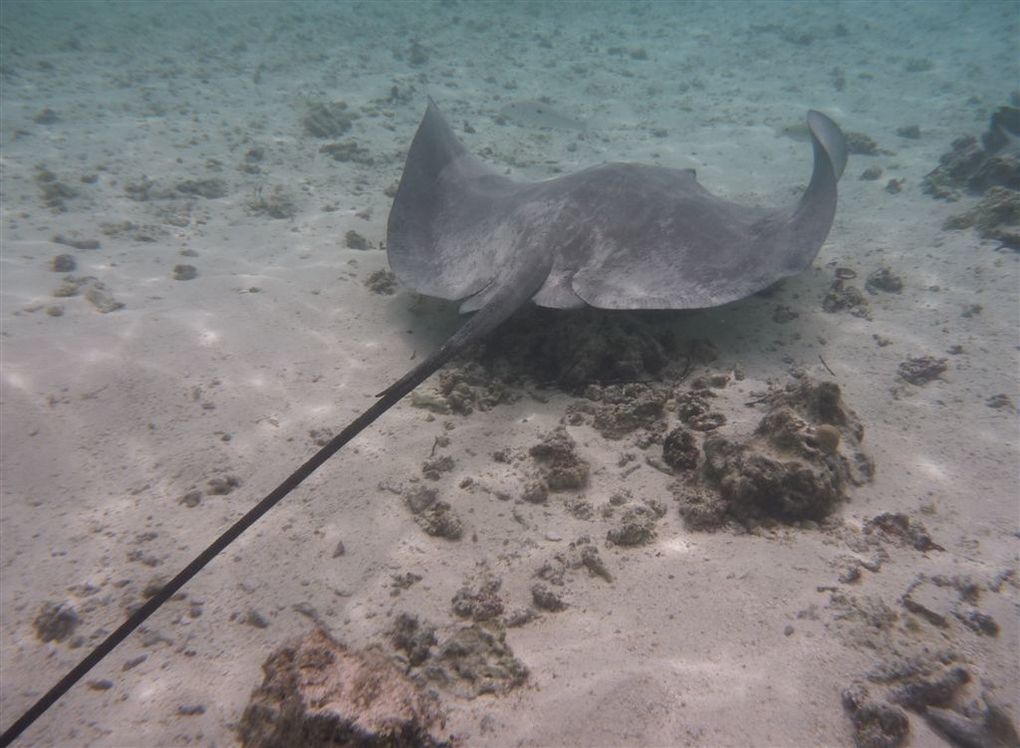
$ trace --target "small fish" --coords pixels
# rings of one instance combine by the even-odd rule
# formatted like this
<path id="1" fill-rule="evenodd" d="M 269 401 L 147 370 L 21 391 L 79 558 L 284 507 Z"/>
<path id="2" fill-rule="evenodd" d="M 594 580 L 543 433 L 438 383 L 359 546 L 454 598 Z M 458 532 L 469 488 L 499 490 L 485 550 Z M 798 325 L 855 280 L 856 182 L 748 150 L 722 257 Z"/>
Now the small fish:
<path id="1" fill-rule="evenodd" d="M 798 141 L 809 142 L 811 139 L 811 133 L 806 123 L 795 123 L 776 128 L 776 132 L 777 136 L 784 136 Z"/>
<path id="2" fill-rule="evenodd" d="M 509 103 L 500 109 L 499 114 L 520 126 L 531 127 L 543 129 L 587 130 L 587 124 L 583 121 L 562 114 L 541 101 L 528 100 Z"/>

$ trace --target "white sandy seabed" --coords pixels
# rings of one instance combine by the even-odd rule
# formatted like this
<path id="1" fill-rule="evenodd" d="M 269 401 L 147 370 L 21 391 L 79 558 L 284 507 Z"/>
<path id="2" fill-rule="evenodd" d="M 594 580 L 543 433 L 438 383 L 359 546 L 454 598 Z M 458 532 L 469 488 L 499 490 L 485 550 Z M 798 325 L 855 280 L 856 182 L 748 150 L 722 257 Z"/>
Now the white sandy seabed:
<path id="1" fill-rule="evenodd" d="M 508 630 L 507 641 L 530 672 L 528 683 L 504 696 L 444 697 L 447 730 L 467 745 L 850 745 L 854 730 L 841 705 L 841 690 L 884 664 L 946 651 L 971 674 L 970 688 L 1018 716 L 1017 426 L 1015 409 L 988 407 L 995 394 L 1017 401 L 1018 253 L 941 224 L 974 202 L 939 202 L 921 192 L 921 179 L 960 135 L 979 135 L 1016 82 L 1016 7 L 1005 4 L 509 4 L 353 4 L 4 3 L 2 23 L 2 569 L 0 616 L 3 726 L 9 723 L 115 625 L 153 579 L 173 573 L 316 449 L 310 431 L 337 429 L 458 324 L 454 311 L 409 293 L 374 294 L 364 281 L 384 267 L 388 197 L 428 95 L 435 97 L 471 150 L 518 178 L 544 178 L 611 159 L 696 168 L 703 185 L 743 202 L 790 202 L 810 171 L 810 147 L 781 133 L 815 107 L 880 144 L 879 155 L 851 157 L 831 234 L 812 269 L 767 297 L 676 318 L 679 339 L 710 339 L 721 354 L 712 371 L 742 370 L 728 397 L 739 403 L 798 370 L 836 380 L 866 429 L 864 446 L 877 463 L 874 481 L 852 491 L 835 529 L 780 527 L 748 533 L 692 531 L 681 520 L 662 475 L 631 440 L 607 440 L 587 424 L 567 427 L 593 472 L 580 497 L 596 508 L 595 519 L 577 519 L 556 494 L 544 506 L 520 502 L 520 472 L 491 459 L 495 451 L 522 454 L 562 421 L 570 396 L 554 391 L 466 416 L 434 416 L 404 400 L 241 539 L 97 668 L 24 735 L 23 745 L 227 745 L 269 652 L 313 626 L 309 613 L 350 647 L 382 643 L 396 613 L 409 610 L 447 631 L 459 624 L 448 603 L 459 588 L 486 573 L 498 577 L 508 610 L 528 605 L 535 571 L 582 534 L 594 538 L 613 582 L 573 570 L 561 593 L 569 608 Z M 427 536 L 388 486 L 413 484 L 441 435 L 455 466 L 432 484 L 464 519 L 465 537 L 455 542 Z M 998 623 L 997 636 L 983 635 L 952 617 L 942 627 L 903 608 L 901 596 L 935 578 L 978 585 L 978 609 Z M 943 552 L 882 544 L 882 564 L 852 583 L 839 581 L 847 566 L 880 551 L 853 546 L 867 518 L 899 512 L 924 525 Z M 651 543 L 631 549 L 606 544 L 602 508 L 623 488 L 668 506 Z M 821 309 L 836 266 L 867 274 L 886 266 L 904 280 L 903 292 L 868 295 L 871 319 Z M 357 116 L 339 142 L 355 141 L 362 161 L 335 162 L 301 123 L 310 103 L 341 101 Z M 545 130 L 498 120 L 505 104 L 543 97 L 588 127 Z M 43 643 L 33 622 L 47 602 L 73 605 L 80 620 L 73 637 Z M 95 278 L 122 308 L 102 314 L 86 296 L 53 297 L 67 275 Z M 945 374 L 921 387 L 897 379 L 899 363 L 925 354 L 949 359 Z M 222 194 L 205 197 L 176 189 L 188 180 L 222 180 Z M 911 714 L 915 745 L 940 743 L 922 718 Z M 230 476 L 241 485 L 217 496 L 208 481 Z M 76 271 L 53 272 L 57 254 L 73 255 Z M 778 304 L 800 315 L 781 325 L 771 318 Z M 198 277 L 175 281 L 173 267 L 194 265 Z M 421 580 L 398 591 L 393 578 L 411 572 Z M 347 247 L 349 230 L 367 239 L 367 250 Z M 869 165 L 885 170 L 877 182 L 858 178 Z M 195 507 L 179 501 L 193 489 L 205 492 Z M 920 139 L 896 135 L 918 124 Z"/>

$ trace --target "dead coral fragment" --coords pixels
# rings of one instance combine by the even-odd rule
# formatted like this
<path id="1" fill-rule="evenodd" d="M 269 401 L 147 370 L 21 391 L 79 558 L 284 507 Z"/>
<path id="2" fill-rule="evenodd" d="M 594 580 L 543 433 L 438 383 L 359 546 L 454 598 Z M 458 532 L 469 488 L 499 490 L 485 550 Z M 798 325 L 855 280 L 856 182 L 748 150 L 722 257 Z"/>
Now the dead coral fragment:
<path id="1" fill-rule="evenodd" d="M 227 185 L 222 179 L 210 178 L 212 179 L 190 180 L 183 180 L 175 185 L 175 189 L 182 194 L 201 197 L 207 199 L 215 199 L 225 197 L 230 193 Z"/>
<path id="2" fill-rule="evenodd" d="M 176 264 L 172 270 L 172 276 L 174 280 L 185 281 L 195 279 L 198 275 L 198 271 L 195 266 L 188 264 Z"/>
<path id="3" fill-rule="evenodd" d="M 612 543 L 622 546 L 634 546 L 647 544 L 655 538 L 655 526 L 657 521 L 662 515 L 652 507 L 640 504 L 636 504 L 625 509 L 621 515 L 619 525 L 607 531 L 607 539 Z"/>
<path id="4" fill-rule="evenodd" d="M 634 383 L 657 379 L 667 365 L 676 347 L 673 331 L 661 320 L 637 313 L 582 309 L 568 314 L 535 306 L 516 315 L 482 344 L 482 359 L 491 369 L 509 374 L 522 373 L 535 382 L 553 384 L 566 391 L 579 391 L 591 384 Z"/>
<path id="5" fill-rule="evenodd" d="M 104 284 L 93 278 L 89 278 L 85 284 L 85 297 L 96 309 L 99 313 L 109 313 L 123 308 L 125 304 L 117 300 L 109 293 Z"/>
<path id="6" fill-rule="evenodd" d="M 354 230 L 348 230 L 345 235 L 345 245 L 347 248 L 359 250 L 367 250 L 371 248 L 367 238 L 362 235 L 358 232 Z"/>
<path id="7" fill-rule="evenodd" d="M 459 540 L 463 534 L 463 522 L 448 503 L 438 500 L 438 492 L 434 489 L 419 486 L 405 493 L 405 502 L 412 513 L 417 524 L 429 535 L 452 540 Z"/>
<path id="8" fill-rule="evenodd" d="M 870 293 L 875 294 L 879 292 L 900 293 L 903 287 L 903 282 L 901 278 L 890 269 L 886 267 L 881 267 L 870 274 L 867 278 L 865 285 L 866 290 Z"/>
<path id="9" fill-rule="evenodd" d="M 528 669 L 516 658 L 505 640 L 505 629 L 500 625 L 476 624 L 460 629 L 441 645 L 438 653 L 428 660 L 422 671 L 428 680 L 463 697 L 472 698 L 484 694 L 503 694 L 521 685 L 527 680 Z"/>
<path id="10" fill-rule="evenodd" d="M 774 407 L 786 406 L 791 408 L 809 422 L 830 425 L 847 432 L 852 442 L 858 443 L 863 439 L 864 427 L 856 414 L 845 405 L 839 385 L 832 381 L 816 380 L 805 376 L 786 386 L 783 390 L 773 393 L 769 398 Z M 865 481 L 855 480 L 858 485 Z"/>
<path id="11" fill-rule="evenodd" d="M 905 712 L 884 702 L 872 700 L 866 687 L 861 684 L 855 684 L 844 690 L 842 696 L 843 706 L 850 715 L 855 731 L 855 745 L 859 748 L 895 748 L 905 743 L 910 733 L 909 721 Z"/>
<path id="12" fill-rule="evenodd" d="M 537 608 L 551 612 L 558 612 L 566 609 L 567 605 L 562 599 L 559 594 L 550 589 L 545 585 L 541 583 L 537 583 L 532 586 L 532 598 L 534 603 Z"/>
<path id="13" fill-rule="evenodd" d="M 522 491 L 521 497 L 524 501 L 535 504 L 544 504 L 548 498 L 548 488 L 544 482 L 540 481 L 530 481 L 526 483 Z"/>
<path id="14" fill-rule="evenodd" d="M 866 134 L 854 132 L 845 132 L 848 153 L 858 155 L 879 155 L 879 147 L 876 141 Z"/>
<path id="15" fill-rule="evenodd" d="M 56 641 L 60 643 L 72 635 L 79 622 L 79 617 L 73 606 L 68 603 L 47 602 L 42 606 L 33 623 L 37 637 L 43 642 Z"/>
<path id="16" fill-rule="evenodd" d="M 1003 393 L 1000 393 L 987 398 L 985 403 L 988 407 L 999 410 L 1005 410 L 1012 413 L 1017 413 L 1017 408 L 1012 399 L 1007 395 Z"/>
<path id="17" fill-rule="evenodd" d="M 50 239 L 55 243 L 62 244 L 80 250 L 94 250 L 100 248 L 100 241 L 93 239 L 76 239 L 67 237 L 63 235 L 57 234 Z"/>
<path id="18" fill-rule="evenodd" d="M 1009 715 L 1000 707 L 987 701 L 985 696 L 983 710 L 978 707 L 968 709 L 966 715 L 956 711 L 928 705 L 924 711 L 926 719 L 941 733 L 949 737 L 954 745 L 996 748 L 1004 748 L 1020 745 L 1020 737 Z"/>
<path id="19" fill-rule="evenodd" d="M 337 138 L 352 128 L 353 120 L 358 116 L 352 112 L 348 111 L 348 105 L 342 101 L 330 103 L 314 103 L 310 104 L 306 113 L 302 120 L 302 124 L 306 133 L 316 138 Z"/>
<path id="20" fill-rule="evenodd" d="M 930 356 L 909 358 L 898 366 L 898 373 L 901 378 L 913 385 L 922 386 L 939 377 L 948 367 L 947 359 L 943 358 L 938 359 Z"/>
<path id="21" fill-rule="evenodd" d="M 324 145 L 319 149 L 320 152 L 331 156 L 335 160 L 341 162 L 351 162 L 363 165 L 374 165 L 374 159 L 371 155 L 370 151 L 351 139 L 342 143 L 338 142 Z"/>
<path id="22" fill-rule="evenodd" d="M 411 398 L 412 405 L 443 414 L 452 412 L 461 415 L 470 415 L 474 410 L 487 411 L 500 404 L 514 402 L 520 398 L 520 392 L 506 385 L 500 378 L 490 375 L 485 368 L 475 362 L 467 362 L 462 365 L 440 371 L 438 390 L 412 391 Z"/>
<path id="23" fill-rule="evenodd" d="M 450 455 L 443 455 L 427 459 L 422 466 L 422 471 L 425 478 L 432 480 L 439 480 L 442 473 L 449 472 L 455 468 L 455 461 Z"/>
<path id="24" fill-rule="evenodd" d="M 437 701 L 412 681 L 392 661 L 374 651 L 354 651 L 336 642 L 320 628 L 303 638 L 290 642 L 271 655 L 263 665 L 264 681 L 253 693 L 238 725 L 241 744 L 247 748 L 266 748 L 289 745 L 317 748 L 346 745 L 368 748 L 433 748 L 449 744 L 431 732 L 442 722 Z"/>
<path id="25" fill-rule="evenodd" d="M 1020 191 L 997 186 L 989 188 L 982 199 L 970 211 L 948 218 L 942 226 L 947 230 L 955 230 L 975 227 L 982 238 L 1000 241 L 1014 249 L 1020 249 Z"/>
<path id="26" fill-rule="evenodd" d="M 665 463 L 675 470 L 682 471 L 688 471 L 696 468 L 700 458 L 700 450 L 696 438 L 688 431 L 681 427 L 677 427 L 668 433 L 663 443 L 663 459 Z"/>
<path id="27" fill-rule="evenodd" d="M 900 513 L 883 513 L 865 522 L 863 526 L 864 533 L 868 535 L 875 534 L 887 540 L 892 540 L 903 545 L 908 545 L 919 551 L 926 552 L 932 550 L 941 551 L 945 549 L 933 541 L 923 524 L 913 521 L 905 515 Z"/>
<path id="28" fill-rule="evenodd" d="M 56 175 L 43 167 L 37 167 L 35 178 L 44 204 L 56 212 L 65 212 L 67 209 L 65 201 L 78 196 L 78 191 L 58 180 Z"/>
<path id="29" fill-rule="evenodd" d="M 590 468 L 588 463 L 581 459 L 575 452 L 576 444 L 563 425 L 544 436 L 540 443 L 530 448 L 529 453 L 539 464 L 541 476 L 550 491 L 571 490 L 582 488 L 587 482 Z"/>
<path id="30" fill-rule="evenodd" d="M 843 311 L 847 311 L 854 316 L 865 319 L 870 319 L 870 310 L 867 299 L 856 286 L 847 284 L 841 279 L 837 278 L 832 284 L 829 291 L 824 298 L 822 305 L 825 312 L 832 313 Z"/>
<path id="31" fill-rule="evenodd" d="M 826 424 L 822 424 L 814 427 L 814 440 L 820 450 L 825 454 L 832 455 L 836 453 L 838 449 L 840 441 L 840 437 L 839 430 L 833 426 Z"/>
<path id="32" fill-rule="evenodd" d="M 839 387 L 835 383 L 802 378 L 798 381 L 766 397 L 771 407 L 749 439 L 739 440 L 719 435 L 708 436 L 703 445 L 705 460 L 703 472 L 709 484 L 717 490 L 727 514 L 745 523 L 754 523 L 765 517 L 788 522 L 825 519 L 846 496 L 847 487 L 869 481 L 873 471 L 871 460 L 859 450 L 863 429 L 858 418 L 843 404 Z M 679 491 L 681 502 L 697 504 L 691 517 L 710 525 L 719 515 L 720 508 L 702 496 Z"/>
<path id="33" fill-rule="evenodd" d="M 497 578 L 484 577 L 475 588 L 467 585 L 460 588 L 451 601 L 454 614 L 464 618 L 469 618 L 477 622 L 495 619 L 502 615 L 504 611 L 504 604 L 499 594 L 501 586 L 501 580 Z"/>
<path id="34" fill-rule="evenodd" d="M 620 439 L 638 429 L 653 426 L 660 422 L 665 414 L 665 404 L 668 394 L 664 388 L 646 384 L 607 385 L 605 386 L 592 385 L 585 389 L 585 399 L 573 405 L 571 410 L 593 414 L 593 425 L 606 439 Z"/>
<path id="35" fill-rule="evenodd" d="M 672 485 L 673 496 L 679 501 L 679 512 L 689 530 L 711 532 L 724 527 L 729 519 L 727 503 L 721 499 L 716 491 L 694 487 L 679 482 Z"/>
<path id="36" fill-rule="evenodd" d="M 1020 191 L 1020 152 L 1015 145 L 1020 134 L 1020 110 L 1015 107 L 1002 107 L 991 116 L 988 129 L 982 136 L 980 143 L 974 135 L 960 138 L 952 142 L 952 150 L 940 157 L 940 165 L 923 179 L 923 190 L 932 196 L 952 201 L 959 199 L 962 189 L 974 194 L 980 194 L 994 187 L 1002 187 Z"/>
<path id="37" fill-rule="evenodd" d="M 918 675 L 908 678 L 903 684 L 891 689 L 888 697 L 890 701 L 918 711 L 924 711 L 927 706 L 945 707 L 950 705 L 959 689 L 972 678 L 966 669 L 957 666 L 944 669 L 929 677 Z"/>
<path id="38" fill-rule="evenodd" d="M 677 413 L 683 423 L 693 430 L 706 432 L 714 430 L 726 423 L 726 415 L 711 410 L 710 399 L 718 397 L 713 391 L 705 387 L 698 387 L 676 397 Z"/>
<path id="39" fill-rule="evenodd" d="M 777 459 L 761 452 L 750 445 L 732 441 L 720 436 L 712 436 L 704 444 L 706 477 L 714 483 L 735 514 L 753 517 L 763 515 L 786 521 L 821 520 L 830 513 L 843 497 L 842 484 L 834 472 L 818 468 L 801 461 Z"/>
<path id="40" fill-rule="evenodd" d="M 246 202 L 246 207 L 249 212 L 255 215 L 266 215 L 275 219 L 287 219 L 292 218 L 298 213 L 298 207 L 294 196 L 281 185 L 277 185 L 267 192 L 261 186 L 257 188 L 254 193 Z"/>
<path id="41" fill-rule="evenodd" d="M 50 264 L 50 269 L 55 272 L 59 272 L 66 273 L 76 271 L 77 265 L 75 258 L 69 254 L 60 254 L 53 257 Z"/>
<path id="42" fill-rule="evenodd" d="M 409 663 L 413 666 L 422 664 L 430 655 L 430 648 L 437 643 L 434 626 L 422 622 L 415 616 L 406 612 L 398 615 L 390 632 L 390 639 L 396 649 L 403 652 L 407 655 Z"/>
<path id="43" fill-rule="evenodd" d="M 432 536 L 440 537 L 450 540 L 459 540 L 463 534 L 463 522 L 453 511 L 449 504 L 445 502 L 438 502 L 414 517 L 416 521 L 426 533 Z"/>
<path id="44" fill-rule="evenodd" d="M 395 274 L 383 268 L 372 273 L 364 284 L 373 292 L 382 295 L 392 295 L 396 292 L 398 285 Z"/>

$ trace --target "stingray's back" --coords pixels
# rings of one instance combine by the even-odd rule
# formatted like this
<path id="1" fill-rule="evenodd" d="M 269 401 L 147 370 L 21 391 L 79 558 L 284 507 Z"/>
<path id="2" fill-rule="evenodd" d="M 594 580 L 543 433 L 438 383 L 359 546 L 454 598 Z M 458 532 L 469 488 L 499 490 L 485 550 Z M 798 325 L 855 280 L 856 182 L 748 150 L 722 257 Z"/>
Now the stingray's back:
<path id="1" fill-rule="evenodd" d="M 467 299 L 461 310 L 478 310 L 498 286 L 524 265 L 543 263 L 551 269 L 532 299 L 539 305 L 560 308 L 574 307 L 679 309 L 711 307 L 744 298 L 810 266 L 831 226 L 836 204 L 836 183 L 847 161 L 843 134 L 826 116 L 812 111 L 808 116 L 815 156 L 811 182 L 794 210 L 772 211 L 740 205 L 714 196 L 699 185 L 693 171 L 614 162 L 541 183 L 516 183 L 493 172 L 470 154 L 458 140 L 432 101 L 412 144 L 389 220 L 388 249 L 391 266 L 402 283 L 422 293 L 448 299 Z"/>

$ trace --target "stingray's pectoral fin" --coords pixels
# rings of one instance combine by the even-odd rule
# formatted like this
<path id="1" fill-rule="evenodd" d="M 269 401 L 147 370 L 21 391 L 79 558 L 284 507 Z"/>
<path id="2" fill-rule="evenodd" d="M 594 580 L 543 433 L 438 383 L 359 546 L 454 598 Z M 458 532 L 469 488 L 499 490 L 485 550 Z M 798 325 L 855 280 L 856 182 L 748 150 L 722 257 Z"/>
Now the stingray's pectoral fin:
<path id="1" fill-rule="evenodd" d="M 806 118 L 812 138 L 814 160 L 810 183 L 796 206 L 783 210 L 767 210 L 718 198 L 700 186 L 688 172 L 614 163 L 582 172 L 585 193 L 575 201 L 585 218 L 577 224 L 591 229 L 582 232 L 584 241 L 572 247 L 571 262 L 559 261 L 553 272 L 552 281 L 535 302 L 557 306 L 560 299 L 570 300 L 569 295 L 556 293 L 566 281 L 576 296 L 591 306 L 610 309 L 691 309 L 717 306 L 748 297 L 786 277 L 802 272 L 813 262 L 832 225 L 836 209 L 838 180 L 846 167 L 847 155 L 845 140 L 837 125 L 824 115 L 811 110 Z"/>
<path id="2" fill-rule="evenodd" d="M 848 153 L 846 139 L 839 127 L 827 116 L 815 110 L 808 110 L 807 121 L 814 143 L 821 147 L 831 162 L 836 180 L 840 179 L 847 163 Z"/>
<path id="3" fill-rule="evenodd" d="M 792 212 L 770 216 L 759 224 L 754 241 L 755 252 L 759 257 L 768 258 L 772 269 L 770 282 L 802 272 L 811 264 L 829 233 L 834 219 L 837 201 L 837 184 L 846 166 L 848 153 L 845 137 L 837 125 L 827 116 L 811 109 L 806 116 L 813 143 L 814 159 L 811 179 L 800 200 Z"/>
<path id="4" fill-rule="evenodd" d="M 795 210 L 775 238 L 785 242 L 795 249 L 790 258 L 798 261 L 798 271 L 809 264 L 828 235 L 836 209 L 837 184 L 847 164 L 847 147 L 845 137 L 837 125 L 828 117 L 820 112 L 812 110 L 807 113 L 807 122 L 811 133 L 814 151 L 814 162 L 811 180 Z"/>

